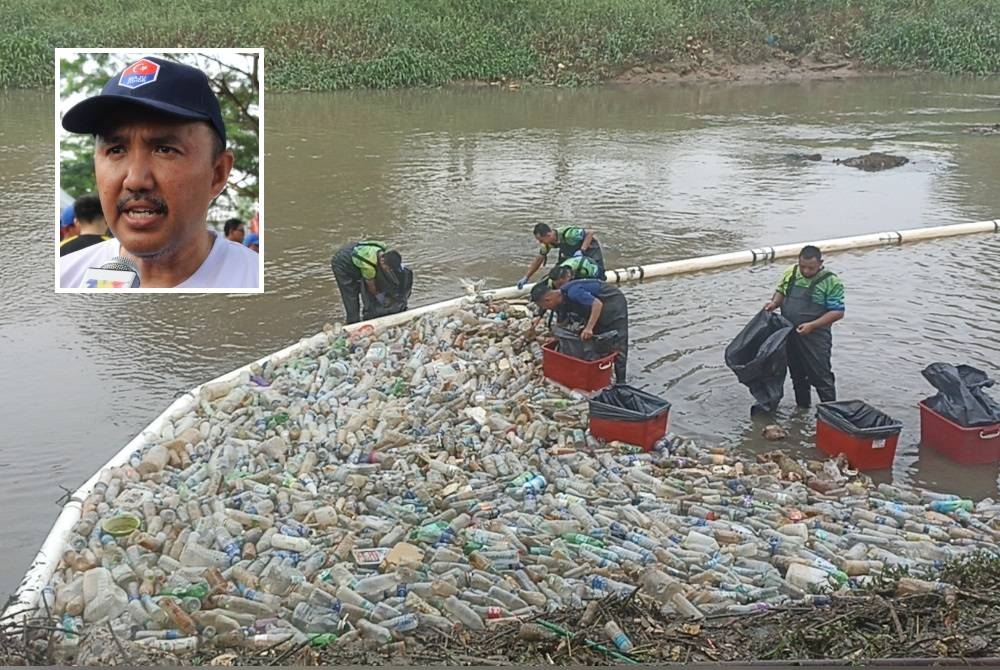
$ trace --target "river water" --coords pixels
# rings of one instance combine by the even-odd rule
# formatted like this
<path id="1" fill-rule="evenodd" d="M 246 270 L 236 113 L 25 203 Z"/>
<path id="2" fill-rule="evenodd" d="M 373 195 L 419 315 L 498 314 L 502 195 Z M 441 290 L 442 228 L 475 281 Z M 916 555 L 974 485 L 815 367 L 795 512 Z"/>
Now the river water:
<path id="1" fill-rule="evenodd" d="M 368 93 L 268 95 L 265 126 L 265 294 L 260 296 L 56 295 L 52 289 L 52 93 L 0 91 L 0 290 L 6 305 L 0 313 L 0 500 L 3 556 L 0 593 L 13 591 L 57 514 L 61 487 L 74 489 L 170 403 L 179 392 L 305 337 L 343 316 L 328 259 L 339 245 L 364 237 L 383 238 L 399 248 L 417 276 L 413 305 L 456 296 L 459 277 L 485 278 L 489 286 L 511 285 L 524 272 L 536 247 L 529 231 L 536 222 L 596 228 L 609 268 L 837 236 L 1000 217 L 1000 138 L 964 133 L 964 127 L 997 122 L 1000 95 L 990 81 L 920 77 L 798 84 L 503 91 L 478 89 Z M 842 398 L 862 398 L 905 423 L 893 471 L 878 477 L 979 498 L 997 494 L 997 466 L 961 467 L 920 449 L 916 402 L 932 391 L 919 372 L 932 361 L 966 362 L 1000 374 L 1000 235 L 979 236 L 828 256 L 847 287 L 847 317 L 835 326 L 834 365 Z M 721 361 L 725 345 L 769 297 L 785 263 L 682 276 L 626 288 L 632 315 L 629 382 L 670 399 L 672 430 L 748 450 L 769 450 L 748 414 L 750 396 Z M 788 398 L 777 419 L 791 434 L 780 446 L 815 457 L 812 414 L 794 411 Z M 912 162 L 884 173 L 866 173 L 831 162 L 874 150 L 905 154 Z M 822 162 L 799 162 L 788 155 L 821 152 Z"/>

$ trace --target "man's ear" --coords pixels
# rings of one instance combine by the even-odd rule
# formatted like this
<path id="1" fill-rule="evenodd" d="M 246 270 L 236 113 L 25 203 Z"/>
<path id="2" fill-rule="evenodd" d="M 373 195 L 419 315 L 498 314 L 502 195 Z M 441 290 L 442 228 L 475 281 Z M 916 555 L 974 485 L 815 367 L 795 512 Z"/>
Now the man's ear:
<path id="1" fill-rule="evenodd" d="M 211 189 L 213 193 L 213 198 L 220 195 L 228 182 L 228 178 L 234 163 L 235 157 L 232 151 L 227 149 L 220 154 L 215 160 L 213 167 L 212 182 Z"/>

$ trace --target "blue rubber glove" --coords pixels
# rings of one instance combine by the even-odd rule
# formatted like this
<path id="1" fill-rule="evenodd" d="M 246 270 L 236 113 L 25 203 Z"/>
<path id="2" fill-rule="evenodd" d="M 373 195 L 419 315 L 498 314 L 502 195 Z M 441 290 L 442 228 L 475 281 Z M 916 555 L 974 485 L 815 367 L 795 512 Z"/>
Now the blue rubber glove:
<path id="1" fill-rule="evenodd" d="M 375 295 L 375 299 L 378 304 L 381 305 L 385 305 L 386 301 L 386 297 L 385 293 L 380 292 Z"/>
<path id="2" fill-rule="evenodd" d="M 578 249 L 572 256 L 573 257 L 580 257 L 584 255 L 582 249 Z"/>
<path id="3" fill-rule="evenodd" d="M 523 290 L 529 279 L 527 276 L 523 276 L 517 283 L 516 285 L 518 289 L 519 290 Z"/>

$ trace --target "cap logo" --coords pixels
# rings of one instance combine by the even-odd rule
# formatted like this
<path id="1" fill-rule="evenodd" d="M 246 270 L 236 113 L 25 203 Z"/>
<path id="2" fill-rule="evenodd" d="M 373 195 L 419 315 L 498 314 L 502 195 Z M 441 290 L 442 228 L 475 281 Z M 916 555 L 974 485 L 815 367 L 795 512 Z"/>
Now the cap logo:
<path id="1" fill-rule="evenodd" d="M 161 65 L 146 59 L 141 59 L 125 69 L 120 76 L 119 85 L 125 88 L 134 89 L 153 82 L 156 80 Z"/>

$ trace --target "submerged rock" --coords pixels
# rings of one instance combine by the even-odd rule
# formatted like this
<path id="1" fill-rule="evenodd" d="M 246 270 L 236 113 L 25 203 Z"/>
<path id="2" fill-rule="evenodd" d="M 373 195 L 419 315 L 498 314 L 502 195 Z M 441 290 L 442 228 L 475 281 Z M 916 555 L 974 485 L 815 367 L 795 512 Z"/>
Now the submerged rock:
<path id="1" fill-rule="evenodd" d="M 866 171 L 879 171 L 901 166 L 909 162 L 909 158 L 878 152 L 874 152 L 869 154 L 843 160 L 839 159 L 834 159 L 834 163 L 840 164 L 860 169 Z"/>

